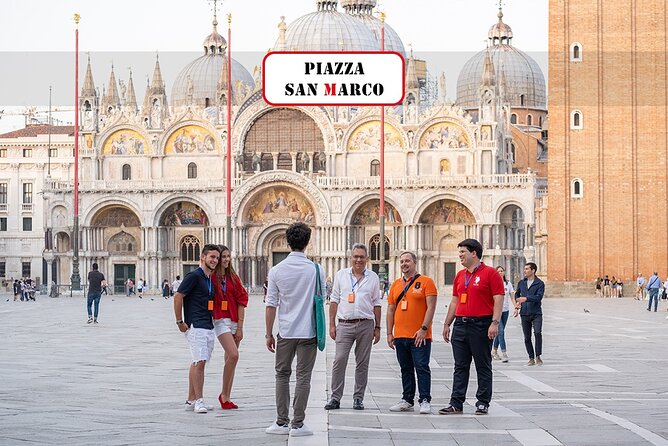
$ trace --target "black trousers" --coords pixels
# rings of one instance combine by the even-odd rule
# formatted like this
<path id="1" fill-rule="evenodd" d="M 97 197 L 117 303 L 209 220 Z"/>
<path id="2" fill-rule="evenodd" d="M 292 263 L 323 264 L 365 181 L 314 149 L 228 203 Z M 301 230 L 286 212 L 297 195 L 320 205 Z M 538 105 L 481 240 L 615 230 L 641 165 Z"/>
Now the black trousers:
<path id="1" fill-rule="evenodd" d="M 488 407 L 492 397 L 492 362 L 491 353 L 492 341 L 488 336 L 488 330 L 493 316 L 478 318 L 468 318 L 456 317 L 451 336 L 451 341 L 455 365 L 454 369 L 452 393 L 450 403 L 454 408 L 462 409 L 465 401 L 469 381 L 471 361 L 474 360 L 477 374 L 478 388 L 476 393 L 477 405 L 481 403 Z"/>
<path id="2" fill-rule="evenodd" d="M 542 321 L 543 323 L 542 315 L 532 315 L 530 316 L 521 316 L 522 330 L 523 330 L 525 347 L 528 354 L 531 359 L 542 355 Z M 532 327 L 535 337 L 535 351 L 532 341 Z"/>

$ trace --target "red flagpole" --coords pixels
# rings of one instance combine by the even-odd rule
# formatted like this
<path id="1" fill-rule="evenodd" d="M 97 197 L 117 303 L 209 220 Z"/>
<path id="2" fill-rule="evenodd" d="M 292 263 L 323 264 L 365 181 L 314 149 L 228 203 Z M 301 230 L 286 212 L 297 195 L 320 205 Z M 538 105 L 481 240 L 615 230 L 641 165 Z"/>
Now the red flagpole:
<path id="1" fill-rule="evenodd" d="M 385 174 L 384 170 L 385 140 L 384 136 L 385 130 L 385 107 L 381 105 L 380 139 L 380 201 L 379 205 L 380 227 L 380 253 L 379 276 L 381 281 L 384 285 L 383 292 L 385 291 L 387 278 L 385 259 L 386 254 L 385 250 L 385 193 L 384 180 Z M 385 16 L 384 12 L 380 12 L 381 28 L 381 37 L 380 41 L 381 47 L 381 51 L 385 52 L 385 37 L 384 28 Z"/>
<path id="2" fill-rule="evenodd" d="M 79 53 L 78 44 L 78 25 L 80 18 L 79 14 L 75 14 L 75 22 L 77 26 L 75 30 L 75 98 L 74 137 L 74 176 L 75 180 L 74 185 L 74 216 L 79 217 L 78 188 L 78 182 L 79 140 L 79 103 L 78 80 Z"/>
<path id="3" fill-rule="evenodd" d="M 78 57 L 79 53 L 78 46 L 78 24 L 80 20 L 80 15 L 75 13 L 74 18 L 76 26 L 75 33 L 75 108 L 74 131 L 74 204 L 73 233 L 73 259 L 71 281 L 71 289 L 77 291 L 81 289 L 81 279 L 79 273 L 79 186 L 78 182 L 79 176 L 78 172 L 79 150 L 79 102 L 78 79 Z"/>
<path id="4" fill-rule="evenodd" d="M 228 39 L 227 54 L 228 56 L 227 71 L 227 148 L 226 165 L 227 187 L 226 193 L 227 211 L 227 244 L 228 248 L 232 249 L 231 219 L 231 197 L 232 175 L 231 163 L 232 155 L 232 148 L 231 144 L 232 136 L 231 115 L 232 109 L 231 105 L 232 99 L 231 91 L 232 77 L 231 39 L 231 14 L 228 14 Z"/>

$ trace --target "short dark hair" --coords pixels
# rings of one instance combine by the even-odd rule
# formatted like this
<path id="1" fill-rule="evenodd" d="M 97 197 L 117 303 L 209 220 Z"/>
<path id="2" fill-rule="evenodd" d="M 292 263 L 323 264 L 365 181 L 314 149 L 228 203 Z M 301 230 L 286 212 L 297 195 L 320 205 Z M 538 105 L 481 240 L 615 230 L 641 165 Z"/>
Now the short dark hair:
<path id="1" fill-rule="evenodd" d="M 92 269 L 94 270 L 98 270 L 98 268 L 99 268 L 97 263 L 93 263 L 92 265 Z"/>
<path id="2" fill-rule="evenodd" d="M 462 241 L 457 245 L 458 248 L 462 247 L 466 248 L 469 252 L 476 253 L 478 259 L 482 259 L 482 254 L 483 248 L 479 241 L 472 239 L 466 239 Z"/>
<path id="3" fill-rule="evenodd" d="M 524 265 L 527 266 L 529 266 L 534 272 L 537 271 L 537 265 L 533 262 L 528 262 Z"/>
<path id="4" fill-rule="evenodd" d="M 308 244 L 310 240 L 311 232 L 311 228 L 306 224 L 302 222 L 295 222 L 289 226 L 286 230 L 286 238 L 288 244 L 292 250 L 301 251 L 305 249 Z"/>
<path id="5" fill-rule="evenodd" d="M 217 251 L 220 255 L 221 253 L 219 245 L 213 244 L 206 244 L 202 249 L 201 256 L 205 256 L 211 251 Z"/>
<path id="6" fill-rule="evenodd" d="M 177 275 L 176 278 L 176 280 L 180 280 L 180 275 Z"/>

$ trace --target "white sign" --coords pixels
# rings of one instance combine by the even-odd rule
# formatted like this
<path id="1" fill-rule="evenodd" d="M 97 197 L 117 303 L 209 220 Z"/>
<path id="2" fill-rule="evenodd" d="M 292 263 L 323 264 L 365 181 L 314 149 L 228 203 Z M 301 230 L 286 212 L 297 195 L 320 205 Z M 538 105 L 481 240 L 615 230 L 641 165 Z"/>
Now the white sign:
<path id="1" fill-rule="evenodd" d="M 397 105 L 403 101 L 405 82 L 405 61 L 399 53 L 393 52 L 269 52 L 263 60 L 263 97 L 268 104 L 276 106 L 291 105 L 316 105 L 320 106 L 339 105 Z"/>

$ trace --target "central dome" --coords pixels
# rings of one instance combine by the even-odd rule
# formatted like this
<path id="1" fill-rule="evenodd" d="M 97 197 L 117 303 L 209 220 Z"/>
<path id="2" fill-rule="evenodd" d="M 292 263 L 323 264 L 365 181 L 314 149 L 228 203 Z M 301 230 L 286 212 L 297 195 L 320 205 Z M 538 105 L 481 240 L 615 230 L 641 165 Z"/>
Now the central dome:
<path id="1" fill-rule="evenodd" d="M 348 15 L 350 15 L 361 21 L 372 31 L 377 42 L 377 49 L 380 49 L 381 33 L 381 29 L 384 28 L 384 49 L 387 51 L 393 51 L 399 53 L 406 59 L 406 54 L 404 46 L 396 31 L 387 24 L 382 25 L 381 20 L 373 16 L 373 9 L 376 4 L 376 0 L 342 0 L 342 5 Z"/>
<path id="2" fill-rule="evenodd" d="M 297 19 L 288 26 L 285 32 L 285 43 L 281 42 L 281 38 L 276 42 L 274 49 L 306 51 L 379 51 L 379 44 L 374 34 L 364 22 L 352 16 L 336 11 L 337 1 L 317 1 L 318 10 Z"/>

